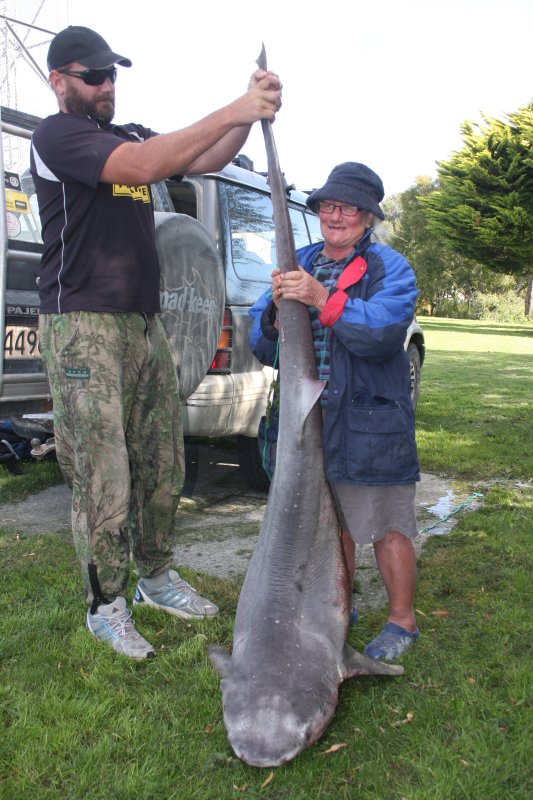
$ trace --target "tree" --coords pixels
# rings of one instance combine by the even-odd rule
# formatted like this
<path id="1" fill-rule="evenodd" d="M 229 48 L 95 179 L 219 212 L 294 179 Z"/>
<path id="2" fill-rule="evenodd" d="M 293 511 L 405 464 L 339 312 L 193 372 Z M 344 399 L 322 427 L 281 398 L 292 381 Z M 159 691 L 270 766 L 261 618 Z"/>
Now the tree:
<path id="1" fill-rule="evenodd" d="M 426 209 L 419 199 L 431 197 L 439 187 L 428 176 L 417 177 L 415 184 L 406 191 L 387 200 L 384 206 L 388 222 L 392 213 L 392 222 L 388 229 L 392 231 L 392 245 L 406 256 L 412 265 L 416 274 L 419 293 L 418 304 L 419 309 L 426 309 L 431 315 L 442 312 L 443 303 L 453 304 L 457 308 L 468 303 L 474 292 L 492 291 L 501 284 L 501 278 L 494 273 L 482 268 L 479 264 L 464 256 L 454 253 L 444 245 L 443 236 L 433 231 L 427 224 Z"/>
<path id="2" fill-rule="evenodd" d="M 462 150 L 453 154 L 449 162 L 438 162 L 439 188 L 422 199 L 430 230 L 441 237 L 444 244 L 454 252 L 472 259 L 494 271 L 520 277 L 529 276 L 529 290 L 526 302 L 526 316 L 532 313 L 533 261 L 533 102 L 508 116 L 508 122 L 483 116 L 484 125 L 476 125 L 467 121 L 461 127 L 464 145 Z"/>

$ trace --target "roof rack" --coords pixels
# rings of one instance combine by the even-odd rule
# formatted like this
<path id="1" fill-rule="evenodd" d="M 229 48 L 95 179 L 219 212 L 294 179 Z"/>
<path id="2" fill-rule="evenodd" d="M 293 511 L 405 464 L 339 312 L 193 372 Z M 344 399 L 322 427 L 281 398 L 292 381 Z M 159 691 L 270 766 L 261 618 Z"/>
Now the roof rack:
<path id="1" fill-rule="evenodd" d="M 231 163 L 237 166 L 252 172 L 254 172 L 254 165 L 253 160 L 243 153 L 239 153 L 234 158 Z"/>

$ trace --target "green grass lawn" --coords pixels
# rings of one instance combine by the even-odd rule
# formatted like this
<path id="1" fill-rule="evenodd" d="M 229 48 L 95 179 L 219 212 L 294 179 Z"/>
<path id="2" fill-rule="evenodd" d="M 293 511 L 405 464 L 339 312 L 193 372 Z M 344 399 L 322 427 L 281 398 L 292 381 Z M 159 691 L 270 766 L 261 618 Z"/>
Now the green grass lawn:
<path id="1" fill-rule="evenodd" d="M 149 608 L 135 608 L 138 627 L 157 647 L 158 658 L 144 663 L 132 662 L 93 642 L 82 626 L 83 607 L 77 566 L 68 532 L 28 537 L 0 528 L 0 799 L 5 800 L 153 800 L 242 800 L 257 797 L 285 800 L 349 798 L 360 800 L 523 800 L 533 796 L 530 766 L 533 731 L 531 662 L 533 473 L 531 456 L 533 328 L 439 319 L 422 320 L 428 346 L 417 419 L 422 468 L 483 486 L 484 500 L 480 510 L 462 515 L 453 533 L 428 540 L 420 560 L 416 602 L 421 638 L 403 660 L 405 675 L 395 679 L 354 678 L 342 685 L 337 713 L 324 738 L 286 766 L 274 770 L 249 768 L 235 758 L 228 744 L 222 718 L 219 678 L 206 662 L 206 643 L 230 641 L 239 588 L 230 582 L 189 573 L 201 591 L 221 604 L 220 618 L 187 624 Z M 383 621 L 383 612 L 366 612 L 350 635 L 350 643 L 360 650 Z M 0 472 L 1 498 L 14 497 L 16 480 Z M 28 481 L 42 465 L 31 465 Z"/>
<path id="2" fill-rule="evenodd" d="M 417 435 L 423 470 L 483 480 L 502 477 L 530 480 L 533 475 L 533 328 L 475 321 L 421 318 L 425 334 L 427 353 L 422 372 L 421 394 L 417 412 Z"/>

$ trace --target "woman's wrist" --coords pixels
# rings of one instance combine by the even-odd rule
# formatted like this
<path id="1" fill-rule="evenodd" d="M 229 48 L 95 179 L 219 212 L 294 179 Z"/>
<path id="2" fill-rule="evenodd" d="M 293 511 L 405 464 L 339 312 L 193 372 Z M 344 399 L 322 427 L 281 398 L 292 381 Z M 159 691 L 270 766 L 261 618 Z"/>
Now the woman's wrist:
<path id="1" fill-rule="evenodd" d="M 317 310 L 321 312 L 326 304 L 326 303 L 329 298 L 329 293 L 328 289 L 324 286 L 320 284 L 320 290 L 321 291 L 317 292 L 318 296 L 317 300 L 314 305 Z"/>

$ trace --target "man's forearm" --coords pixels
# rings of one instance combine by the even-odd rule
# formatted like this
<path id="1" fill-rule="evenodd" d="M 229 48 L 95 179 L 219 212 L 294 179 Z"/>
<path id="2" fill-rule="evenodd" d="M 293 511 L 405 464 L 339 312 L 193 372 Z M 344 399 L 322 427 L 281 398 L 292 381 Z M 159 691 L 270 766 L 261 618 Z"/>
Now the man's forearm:
<path id="1" fill-rule="evenodd" d="M 126 185 L 137 185 L 156 182 L 175 174 L 184 174 L 191 171 L 191 166 L 200 164 L 202 155 L 207 157 L 213 148 L 218 154 L 217 144 L 221 145 L 233 127 L 231 116 L 224 107 L 188 127 L 178 131 L 157 136 L 140 143 L 126 142 L 118 147 L 111 153 L 104 166 L 100 175 L 100 180 L 109 183 L 118 183 Z M 244 129 L 245 135 L 240 137 L 245 141 L 249 126 Z M 204 167 L 195 171 L 209 171 Z"/>
<path id="2" fill-rule="evenodd" d="M 220 170 L 232 160 L 242 148 L 247 139 L 252 125 L 245 125 L 231 130 L 219 141 L 185 170 L 189 174 L 198 174 Z"/>
<path id="3" fill-rule="evenodd" d="M 100 174 L 100 180 L 107 183 L 118 183 L 128 185 L 137 185 L 157 182 L 172 175 L 220 169 L 231 160 L 245 142 L 252 124 L 261 119 L 273 121 L 281 103 L 281 85 L 278 78 L 270 72 L 255 79 L 246 93 L 229 104 L 190 126 L 181 130 L 151 138 L 142 143 L 124 142 L 110 154 Z"/>

